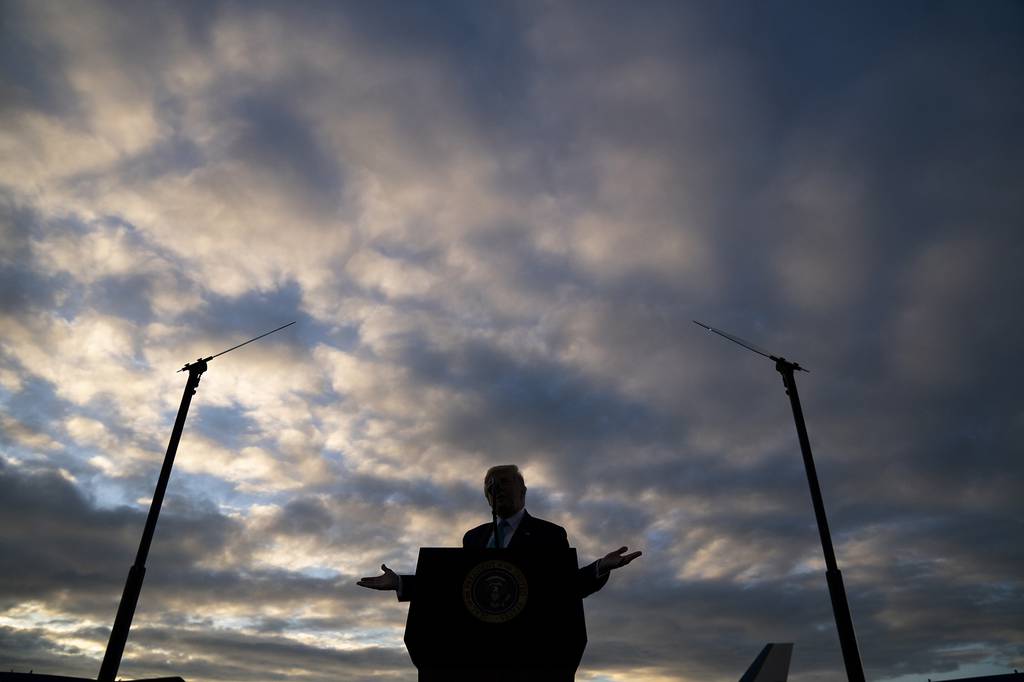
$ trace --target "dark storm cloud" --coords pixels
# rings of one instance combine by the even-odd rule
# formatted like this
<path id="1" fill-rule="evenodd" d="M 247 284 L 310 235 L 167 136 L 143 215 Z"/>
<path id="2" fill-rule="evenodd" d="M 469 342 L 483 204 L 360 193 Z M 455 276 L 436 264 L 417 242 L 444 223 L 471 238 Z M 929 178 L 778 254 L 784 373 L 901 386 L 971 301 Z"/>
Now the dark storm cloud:
<path id="1" fill-rule="evenodd" d="M 76 45 L 62 44 L 60 37 L 39 29 L 39 24 L 50 22 L 55 18 L 77 20 L 82 33 L 77 39 L 87 41 L 97 15 L 107 14 L 105 39 L 113 51 L 127 56 L 119 64 L 119 73 L 154 72 L 171 57 L 174 42 L 167 39 L 168 28 L 181 22 L 185 44 L 195 50 L 209 47 L 210 31 L 224 3 L 188 2 L 169 4 L 159 2 L 113 8 L 99 3 L 86 7 L 69 8 L 54 4 L 20 5 L 16 2 L 6 1 L 2 5 L 3 20 L 0 24 L 0 71 L 4 76 L 0 109 L 22 108 L 74 120 L 80 124 L 88 117 L 77 85 L 69 78 Z M 178 103 L 168 99 L 163 83 L 150 80 L 156 95 L 163 98 L 160 115 L 180 113 L 174 106 Z"/>
<path id="2" fill-rule="evenodd" d="M 380 504 L 389 500 L 413 508 L 439 508 L 450 511 L 466 508 L 468 504 L 477 503 L 482 495 L 482 483 L 478 487 L 456 483 L 445 484 L 433 481 L 424 480 L 397 482 L 387 478 L 364 475 L 345 474 L 345 488 L 341 492 L 346 495 L 375 504 Z M 483 471 L 479 475 L 482 481 Z"/>
<path id="3" fill-rule="evenodd" d="M 300 313 L 301 291 L 297 283 L 289 281 L 267 291 L 250 291 L 236 297 L 221 296 L 206 292 L 202 308 L 188 311 L 182 318 L 194 329 L 200 329 L 205 333 L 221 336 L 250 333 L 240 342 L 293 320 L 280 317 L 286 312 L 294 316 Z M 290 328 L 272 339 L 276 342 L 287 344 L 301 329 Z"/>
<path id="4" fill-rule="evenodd" d="M 333 522 L 330 514 L 324 503 L 320 500 L 299 498 L 291 500 L 282 508 L 280 516 L 275 520 L 273 527 L 274 531 L 290 535 L 301 534 L 308 534 L 316 536 L 321 536 L 329 529 Z"/>
<path id="5" fill-rule="evenodd" d="M 1008 31 L 989 32 L 996 19 L 983 13 L 900 8 L 878 21 L 879 10 L 805 7 L 786 12 L 762 10 L 708 9 L 692 17 L 677 11 L 633 12 L 604 6 L 566 13 L 566 24 L 587 29 L 593 40 L 583 41 L 566 64 L 568 87 L 596 71 L 650 55 L 686 65 L 674 82 L 680 93 L 662 92 L 667 101 L 657 103 L 631 98 L 594 101 L 587 90 L 571 100 L 552 98 L 575 113 L 565 134 L 620 148 L 646 150 L 674 165 L 680 187 L 700 190 L 662 198 L 667 215 L 685 216 L 699 203 L 699 215 L 714 232 L 715 255 L 727 276 L 718 290 L 716 305 L 784 323 L 788 305 L 777 285 L 773 254 L 830 239 L 822 224 L 845 216 L 799 213 L 778 182 L 789 174 L 848 168 L 862 188 L 855 229 L 871 245 L 864 262 L 874 265 L 857 293 L 860 306 L 843 312 L 862 324 L 878 323 L 879 308 L 870 304 L 872 297 L 891 290 L 910 256 L 939 231 L 963 228 L 959 215 L 995 237 L 1009 228 L 1002 216 L 1020 213 L 1020 201 L 1005 183 L 1019 174 L 1020 129 L 1006 123 L 1019 115 L 1020 97 L 1003 100 L 1021 53 Z M 717 41 L 722 62 L 693 60 L 698 47 Z M 1009 25 L 1019 24 L 1019 11 L 1005 3 L 994 10 Z M 739 67 L 721 74 L 710 70 L 724 62 Z M 807 258 L 830 259 L 830 252 L 811 250 Z M 968 180 L 956 167 L 982 171 Z M 698 25 L 707 29 L 703 39 L 692 35 Z M 714 154 L 704 154 L 706 140 L 713 140 Z M 668 110 L 676 115 L 661 119 L 649 117 Z M 823 315 L 831 324 L 852 321 Z M 709 78 L 686 79 L 691 71 Z M 692 168 L 695 157 L 701 160 L 699 173 Z"/>
<path id="6" fill-rule="evenodd" d="M 1021 149 L 1024 137 L 1009 121 L 1019 117 L 1024 99 L 1007 87 L 1023 60 L 1018 43 L 992 24 L 1020 25 L 1019 8 L 1003 3 L 993 7 L 992 15 L 951 7 L 908 14 L 901 10 L 876 23 L 874 11 L 816 10 L 793 15 L 817 28 L 804 41 L 778 40 L 779 58 L 765 53 L 766 82 L 777 84 L 799 77 L 821 101 L 790 126 L 760 178 L 762 196 L 741 204 L 735 219 L 756 229 L 735 228 L 749 248 L 729 251 L 731 272 L 742 273 L 730 301 L 735 305 L 750 299 L 739 287 L 765 281 L 766 252 L 805 249 L 808 257 L 829 260 L 829 248 L 843 249 L 844 239 L 829 246 L 828 224 L 854 218 L 857 240 L 865 244 L 864 263 L 870 265 L 853 294 L 853 305 L 829 308 L 814 317 L 845 330 L 858 343 L 849 345 L 850 359 L 865 362 L 885 352 L 886 339 L 877 335 L 891 319 L 892 307 L 879 301 L 904 287 L 909 268 L 925 246 L 950 235 L 967 235 L 1001 247 L 989 269 L 994 290 L 1020 285 L 1019 269 L 1008 266 L 1020 257 L 1018 240 L 1010 239 L 1011 215 L 1020 213 L 1021 200 L 1008 183 L 1021 172 L 1020 156 L 1009 150 Z M 794 202 L 772 176 L 815 171 L 845 175 L 853 184 L 856 199 L 847 211 L 810 211 Z M 1019 335 L 1017 316 L 1003 310 L 996 297 L 986 292 L 977 295 L 986 305 L 957 307 L 963 330 L 1008 325 Z M 759 316 L 778 319 L 788 312 L 781 301 L 763 299 Z M 838 71 L 829 79 L 812 78 L 813 71 L 825 65 Z M 876 50 L 852 49 L 865 35 L 878 44 Z M 932 333 L 957 334 L 955 329 L 921 328 L 922 339 Z M 776 287 L 766 287 L 758 295 L 780 293 Z M 972 333 L 965 340 L 984 339 Z"/>
<path id="7" fill-rule="evenodd" d="M 587 666 L 616 668 L 625 673 L 647 662 L 663 669 L 666 674 L 697 678 L 718 677 L 725 678 L 738 677 L 767 641 L 797 641 L 800 651 L 794 654 L 794 674 L 798 664 L 806 671 L 815 669 L 839 653 L 833 632 L 817 627 L 831 619 L 823 578 L 819 589 L 806 589 L 798 580 L 763 582 L 738 591 L 730 581 L 680 582 L 655 578 L 645 584 L 617 584 L 614 596 L 587 604 L 587 615 L 595 635 L 584 659 Z M 701 628 L 691 628 L 686 624 L 693 621 L 703 623 Z M 630 651 L 630 641 L 646 643 Z M 676 633 L 674 637 L 664 637 L 665 632 Z M 647 613 L 647 617 L 636 617 L 639 612 Z M 643 609 L 633 610 L 640 603 Z"/>
<path id="8" fill-rule="evenodd" d="M 411 515 L 428 510 L 443 518 L 468 510 L 486 510 L 481 488 L 459 484 L 443 484 L 428 479 L 396 480 L 344 471 L 338 475 L 338 482 L 321 488 L 317 497 L 307 496 L 293 497 L 269 518 L 266 528 L 272 534 L 313 537 L 325 547 L 368 549 L 387 558 L 389 553 L 400 551 L 404 523 Z M 450 529 L 455 533 L 461 538 L 461 529 Z M 416 548 L 407 548 L 414 553 Z"/>
<path id="9" fill-rule="evenodd" d="M 195 142 L 180 135 L 159 143 L 150 148 L 119 163 L 116 171 L 127 186 L 160 178 L 186 174 L 191 171 L 204 166 L 207 160 L 203 149 Z M 91 177 L 87 174 L 74 179 L 75 189 L 82 192 L 88 191 L 90 181 L 102 180 L 102 177 Z"/>
<path id="10" fill-rule="evenodd" d="M 815 570 L 808 574 L 754 583 L 737 590 L 734 582 L 709 580 L 677 582 L 653 577 L 643 582 L 616 582 L 614 591 L 586 603 L 591 638 L 584 664 L 628 670 L 646 661 L 682 677 L 737 677 L 766 641 L 796 641 L 791 674 L 798 679 L 827 679 L 840 655 L 823 571 Z M 910 566 L 888 576 L 892 590 L 872 590 L 851 583 L 849 570 L 844 573 L 863 658 L 869 677 L 898 674 L 903 670 L 952 671 L 972 656 L 952 657 L 947 652 L 963 642 L 962 633 L 968 631 L 991 642 L 1006 661 L 1021 655 L 1019 640 L 1002 628 L 1010 614 L 1002 610 L 1005 603 L 994 588 L 975 586 L 954 596 L 944 593 L 944 581 L 929 574 L 927 567 Z M 890 620 L 910 612 L 921 614 L 921 620 L 894 623 Z M 646 643 L 638 649 L 629 649 L 633 642 Z M 701 622 L 701 628 L 689 627 L 690 622 Z M 666 632 L 679 633 L 674 637 L 663 637 Z M 992 605 L 978 609 L 978 602 Z"/>
<path id="11" fill-rule="evenodd" d="M 32 262 L 31 237 L 40 217 L 29 207 L 21 205 L 0 188 L 0 314 L 16 314 L 31 309 L 48 309 L 55 305 L 57 292 L 69 285 L 66 276 L 56 276 L 40 273 Z"/>
<path id="12" fill-rule="evenodd" d="M 39 436 L 57 443 L 60 436 L 59 419 L 68 415 L 68 404 L 56 396 L 51 383 L 35 378 L 26 378 L 16 390 L 11 390 L 6 398 L 4 412 L 11 421 L 0 430 L 0 442 L 10 454 L 20 453 L 34 455 L 45 452 L 46 448 L 39 446 L 32 437 L 26 439 L 20 436 Z"/>
<path id="13" fill-rule="evenodd" d="M 256 423 L 241 410 L 235 407 L 223 407 L 212 405 L 203 405 L 201 409 L 197 409 L 195 413 L 190 420 L 189 427 L 198 433 L 233 450 L 238 450 L 245 444 L 248 437 L 257 432 Z"/>
<path id="14" fill-rule="evenodd" d="M 53 472 L 35 473 L 0 463 L 0 523 L 5 528 L 0 555 L 1 597 L 5 607 L 30 599 L 44 603 L 73 617 L 88 617 L 104 622 L 113 617 L 114 607 L 143 526 L 144 512 L 134 509 L 97 510 L 70 482 Z M 158 635 L 164 642 L 181 640 L 195 650 L 220 647 L 208 636 L 189 635 L 183 628 L 205 616 L 205 606 L 254 603 L 286 605 L 314 600 L 339 603 L 358 593 L 352 582 L 318 579 L 277 571 L 203 569 L 198 564 L 218 560 L 226 550 L 246 552 L 245 545 L 266 542 L 266 538 L 244 538 L 242 527 L 213 510 L 168 499 L 148 563 L 148 574 L 131 642 L 143 641 L 152 624 L 165 621 L 169 627 Z M 88 666 L 89 657 L 77 648 L 59 644 L 42 630 L 4 630 L 3 660 L 29 668 L 60 653 L 67 670 Z M 372 649 L 351 655 L 301 646 L 289 640 L 278 641 L 239 636 L 227 649 L 238 649 L 238 659 L 223 650 L 220 665 L 251 667 L 243 665 L 246 646 L 279 650 L 279 655 L 307 655 L 350 668 L 394 662 L 394 652 L 388 651 L 377 657 Z M 358 621 L 375 622 L 356 611 L 346 614 L 340 607 L 335 618 L 290 619 L 289 628 L 353 631 Z M 310 505 L 297 500 L 286 512 L 308 523 Z M 97 642 L 105 640 L 108 631 L 101 627 L 80 636 Z M 142 668 L 155 669 L 160 659 L 142 655 Z M 279 524 L 284 532 L 291 530 L 286 524 Z"/>
<path id="15" fill-rule="evenodd" d="M 141 274 L 118 277 L 106 277 L 93 284 L 89 291 L 89 298 L 98 313 L 123 315 L 143 325 L 154 318 L 151 303 L 151 288 L 155 286 L 150 277 Z"/>
<path id="16" fill-rule="evenodd" d="M 311 121 L 306 120 L 290 105 L 290 99 L 281 96 L 280 91 L 258 92 L 242 97 L 230 107 L 229 115 L 241 129 L 227 151 L 231 158 L 239 160 L 261 170 L 273 173 L 279 183 L 294 186 L 306 204 L 312 203 L 329 216 L 339 204 L 344 190 L 342 171 L 335 159 L 325 151 L 323 143 L 317 138 Z"/>
<path id="17" fill-rule="evenodd" d="M 0 80 L 4 85 L 0 87 L 0 111 L 5 112 L 17 107 L 37 109 L 48 113 L 65 114 L 79 104 L 73 90 L 66 79 L 66 58 L 56 46 L 40 40 L 33 34 L 31 21 L 24 8 L 13 2 L 4 2 L 0 10 L 4 14 L 0 23 L 0 72 L 3 76 Z"/>
<path id="18" fill-rule="evenodd" d="M 474 396 L 467 411 L 452 409 L 447 413 L 439 436 L 463 450 L 483 450 L 497 457 L 514 456 L 533 449 L 583 449 L 619 439 L 631 439 L 635 442 L 663 438 L 674 430 L 674 425 L 647 407 L 592 383 L 569 368 L 559 366 L 541 358 L 516 359 L 496 347 L 483 343 L 472 342 L 448 352 L 433 348 L 425 339 L 409 338 L 402 345 L 399 362 L 410 369 L 417 380 L 430 385 L 445 385 Z"/>
<path id="19" fill-rule="evenodd" d="M 284 637 L 251 633 L 240 635 L 212 630 L 197 631 L 186 627 L 160 627 L 144 626 L 133 628 L 119 672 L 127 678 L 179 676 L 189 679 L 234 680 L 257 673 L 261 679 L 282 680 L 293 678 L 295 668 L 300 665 L 309 679 L 360 681 L 370 676 L 386 679 L 401 679 L 408 664 L 408 655 L 399 648 L 366 647 L 352 652 L 306 645 Z M 0 650 L 8 667 L 21 672 L 40 671 L 40 662 L 56 655 L 60 657 L 62 674 L 93 676 L 100 662 L 84 654 L 78 647 L 59 644 L 46 638 L 44 631 L 17 631 L 0 627 Z M 104 629 L 75 631 L 75 635 L 83 639 L 104 640 L 109 633 Z M 178 655 L 165 653 L 170 649 L 184 653 Z"/>
<path id="20" fill-rule="evenodd" d="M 262 679 L 279 680 L 291 679 L 294 669 L 301 668 L 311 680 L 362 680 L 383 673 L 384 679 L 399 678 L 403 675 L 399 671 L 408 665 L 408 656 L 403 650 L 391 648 L 369 647 L 353 651 L 319 648 L 280 637 L 219 633 L 158 629 L 146 629 L 134 634 L 135 641 L 142 645 L 159 648 L 171 642 L 177 650 L 190 652 L 194 659 L 162 663 L 158 656 L 145 654 L 123 666 L 124 670 L 159 671 L 163 674 L 175 674 L 190 679 L 235 679 L 255 673 Z"/>
<path id="21" fill-rule="evenodd" d="M 152 262 L 151 247 L 133 227 L 116 218 L 110 218 L 89 224 L 75 217 L 44 217 L 37 212 L 8 199 L 0 191 L 0 225 L 4 225 L 0 252 L 0 312 L 15 314 L 57 312 L 68 320 L 85 310 L 124 316 L 143 325 L 153 319 L 152 297 L 156 288 L 167 283 L 158 279 L 164 273 L 153 267 L 128 273 L 106 274 L 103 259 L 92 259 L 80 252 L 69 262 L 55 261 L 52 254 L 40 247 L 45 241 L 66 239 L 80 244 L 91 235 L 107 229 L 117 230 L 123 248 L 137 252 L 140 263 Z M 88 265 L 81 266 L 73 261 L 79 259 Z"/>
<path id="22" fill-rule="evenodd" d="M 525 290 L 541 295 L 556 292 L 565 287 L 570 287 L 588 290 L 595 288 L 596 284 L 587 273 L 576 267 L 565 255 L 541 252 L 530 240 L 530 235 L 526 225 L 509 223 L 478 234 L 469 235 L 466 240 L 467 245 L 471 246 L 480 262 L 486 263 L 495 276 L 514 282 Z"/>
<path id="23" fill-rule="evenodd" d="M 48 637 L 48 632 L 43 628 L 22 628 L 16 629 L 0 626 L 0 656 L 7 671 L 20 672 L 34 672 L 48 674 L 56 674 L 43 668 L 46 662 L 58 656 L 63 664 L 62 673 L 70 675 L 93 676 L 99 670 L 95 661 L 78 647 L 57 643 Z"/>
<path id="24" fill-rule="evenodd" d="M 530 68 L 534 58 L 525 40 L 532 21 L 526 6 L 508 3 L 485 6 L 461 0 L 415 7 L 379 6 L 353 3 L 345 7 L 345 18 L 351 23 L 354 39 L 375 51 L 384 47 L 389 54 L 415 59 L 427 58 L 441 63 L 454 83 L 464 106 L 483 131 L 485 140 L 498 145 L 510 144 L 521 135 L 540 133 L 532 110 Z"/>
<path id="25" fill-rule="evenodd" d="M 2 593 L 7 604 L 30 596 L 35 599 L 68 601 L 67 606 L 76 611 L 83 603 L 88 610 L 106 602 L 119 591 L 117 587 L 131 562 L 146 515 L 138 509 L 99 510 L 95 508 L 75 485 L 52 471 L 31 472 L 2 462 L 0 466 L 1 501 L 0 516 L 4 528 L 2 562 Z M 159 550 L 153 553 L 153 563 L 162 564 L 172 574 L 185 571 L 196 562 L 220 551 L 233 527 L 232 522 L 222 517 L 203 515 L 195 517 L 166 515 L 161 521 Z"/>

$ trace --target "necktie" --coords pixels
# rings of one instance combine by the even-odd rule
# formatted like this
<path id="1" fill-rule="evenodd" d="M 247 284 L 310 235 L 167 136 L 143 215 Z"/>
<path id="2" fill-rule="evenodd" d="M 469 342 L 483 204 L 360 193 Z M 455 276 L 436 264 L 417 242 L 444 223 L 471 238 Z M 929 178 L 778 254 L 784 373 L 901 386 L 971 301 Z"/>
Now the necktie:
<path id="1" fill-rule="evenodd" d="M 504 541 L 510 528 L 510 524 L 504 519 L 499 522 L 496 530 L 495 547 L 504 549 L 505 543 Z"/>

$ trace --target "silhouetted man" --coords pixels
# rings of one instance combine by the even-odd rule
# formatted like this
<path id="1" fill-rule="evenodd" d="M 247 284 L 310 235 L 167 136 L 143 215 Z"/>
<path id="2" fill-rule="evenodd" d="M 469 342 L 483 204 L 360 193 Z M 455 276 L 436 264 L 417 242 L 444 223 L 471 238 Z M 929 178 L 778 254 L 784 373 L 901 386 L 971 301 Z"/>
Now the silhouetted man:
<path id="1" fill-rule="evenodd" d="M 561 550 L 570 548 L 565 529 L 553 523 L 529 515 L 525 508 L 526 485 L 517 465 L 501 465 L 490 468 L 484 478 L 485 496 L 498 518 L 497 539 L 493 523 L 482 524 L 466 532 L 463 538 L 463 548 L 505 547 Z M 578 589 L 582 598 L 602 588 L 607 581 L 610 571 L 626 565 L 641 555 L 640 551 L 625 554 L 628 548 L 624 546 L 578 570 Z M 400 602 L 415 598 L 415 576 L 409 575 L 400 576 L 382 564 L 383 575 L 363 578 L 356 583 L 364 587 L 380 590 L 397 590 Z"/>

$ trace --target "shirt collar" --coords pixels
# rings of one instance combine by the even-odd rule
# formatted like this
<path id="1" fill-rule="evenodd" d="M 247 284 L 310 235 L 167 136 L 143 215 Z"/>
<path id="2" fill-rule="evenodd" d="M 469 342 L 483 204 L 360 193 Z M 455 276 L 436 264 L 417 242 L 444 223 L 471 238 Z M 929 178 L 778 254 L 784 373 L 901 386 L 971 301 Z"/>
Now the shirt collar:
<path id="1" fill-rule="evenodd" d="M 508 523 L 511 528 L 513 532 L 517 529 L 520 524 L 526 513 L 525 507 L 517 512 L 511 516 L 503 520 Z"/>

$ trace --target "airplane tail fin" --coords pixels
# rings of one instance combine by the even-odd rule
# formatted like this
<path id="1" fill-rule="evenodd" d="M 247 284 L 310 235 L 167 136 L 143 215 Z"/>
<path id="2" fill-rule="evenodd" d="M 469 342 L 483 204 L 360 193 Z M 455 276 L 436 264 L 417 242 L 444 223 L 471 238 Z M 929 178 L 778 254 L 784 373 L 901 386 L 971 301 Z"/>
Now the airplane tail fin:
<path id="1" fill-rule="evenodd" d="M 793 647 L 793 643 L 768 643 L 763 649 L 738 682 L 787 682 L 789 666 Z"/>

